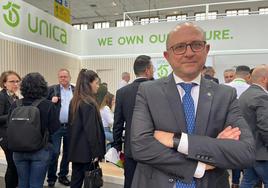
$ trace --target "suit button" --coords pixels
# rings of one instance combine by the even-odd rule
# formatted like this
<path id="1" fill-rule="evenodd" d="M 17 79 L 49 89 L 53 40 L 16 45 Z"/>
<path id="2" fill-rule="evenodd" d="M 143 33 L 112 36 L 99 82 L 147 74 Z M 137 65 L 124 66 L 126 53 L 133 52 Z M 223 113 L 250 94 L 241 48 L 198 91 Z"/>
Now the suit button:
<path id="1" fill-rule="evenodd" d="M 171 183 L 174 182 L 174 179 L 170 178 L 168 181 Z"/>
<path id="2" fill-rule="evenodd" d="M 207 156 L 204 157 L 206 158 L 204 159 L 209 160 L 209 157 Z"/>
<path id="3" fill-rule="evenodd" d="M 198 158 L 200 158 L 200 155 L 198 154 L 195 156 Z"/>

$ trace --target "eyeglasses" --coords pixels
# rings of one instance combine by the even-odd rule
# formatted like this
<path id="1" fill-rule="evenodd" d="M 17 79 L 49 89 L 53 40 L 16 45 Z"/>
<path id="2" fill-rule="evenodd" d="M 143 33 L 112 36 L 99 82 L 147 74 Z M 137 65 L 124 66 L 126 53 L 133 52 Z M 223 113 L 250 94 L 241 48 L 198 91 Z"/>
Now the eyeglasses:
<path id="1" fill-rule="evenodd" d="M 169 49 L 167 50 L 172 49 L 174 54 L 179 55 L 184 54 L 186 51 L 188 46 L 190 46 L 190 47 L 193 52 L 198 52 L 202 51 L 205 47 L 206 45 L 206 41 L 194 41 L 188 44 L 186 43 L 178 43 L 169 48 Z"/>
<path id="2" fill-rule="evenodd" d="M 10 81 L 6 81 L 13 84 L 20 84 L 21 81 L 19 80 L 12 80 Z"/>

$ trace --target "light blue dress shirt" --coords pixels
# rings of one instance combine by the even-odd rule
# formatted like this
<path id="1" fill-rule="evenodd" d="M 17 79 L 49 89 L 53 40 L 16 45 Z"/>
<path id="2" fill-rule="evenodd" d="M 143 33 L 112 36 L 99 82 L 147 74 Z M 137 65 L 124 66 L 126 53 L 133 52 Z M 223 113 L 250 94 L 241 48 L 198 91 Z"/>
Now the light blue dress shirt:
<path id="1" fill-rule="evenodd" d="M 71 100 L 73 96 L 73 94 L 72 90 L 71 85 L 66 89 L 61 85 L 60 84 L 60 89 L 61 99 L 60 97 L 61 104 L 60 115 L 59 119 L 61 123 L 68 123 L 69 106 Z"/>

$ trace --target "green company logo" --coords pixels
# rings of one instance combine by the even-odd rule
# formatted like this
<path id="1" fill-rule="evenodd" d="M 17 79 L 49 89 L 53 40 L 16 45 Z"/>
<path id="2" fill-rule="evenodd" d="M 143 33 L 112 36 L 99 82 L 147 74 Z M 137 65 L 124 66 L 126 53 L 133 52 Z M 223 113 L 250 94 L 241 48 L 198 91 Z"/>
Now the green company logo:
<path id="1" fill-rule="evenodd" d="M 42 19 L 37 16 L 33 16 L 31 13 L 27 13 L 28 15 L 28 31 L 39 35 L 63 44 L 67 44 L 67 32 L 65 29 L 58 26 L 50 22 L 45 19 Z M 18 11 L 21 7 L 17 4 L 9 1 L 7 4 L 2 6 L 3 10 L 7 11 L 9 11 L 4 14 L 3 13 L 4 21 L 11 27 L 17 27 L 20 23 L 20 16 Z"/>
<path id="2" fill-rule="evenodd" d="M 168 69 L 169 65 L 167 64 L 163 64 L 159 66 L 157 70 L 157 73 L 159 78 L 166 77 L 168 76 Z"/>
<path id="3" fill-rule="evenodd" d="M 20 6 L 14 3 L 10 2 L 9 2 L 5 5 L 3 5 L 3 10 L 8 10 L 8 16 L 7 14 L 3 14 L 4 19 L 7 24 L 12 27 L 14 27 L 18 26 L 18 25 L 20 21 L 20 19 L 18 11 L 20 8 Z"/>

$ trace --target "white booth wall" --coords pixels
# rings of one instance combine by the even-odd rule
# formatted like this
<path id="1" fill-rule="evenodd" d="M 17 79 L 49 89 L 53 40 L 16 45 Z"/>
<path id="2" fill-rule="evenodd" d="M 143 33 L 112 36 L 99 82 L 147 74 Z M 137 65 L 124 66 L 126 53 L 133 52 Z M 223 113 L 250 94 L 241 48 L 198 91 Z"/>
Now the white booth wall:
<path id="1" fill-rule="evenodd" d="M 70 70 L 73 81 L 75 82 L 80 68 L 80 59 L 61 54 L 47 50 L 42 49 L 23 44 L 13 41 L 6 40 L 0 38 L 0 71 L 2 72 L 8 70 L 13 70 L 17 72 L 22 76 L 30 72 L 38 72 L 42 74 L 45 78 L 49 85 L 57 83 L 57 71 L 61 68 L 66 68 Z"/>
<path id="2" fill-rule="evenodd" d="M 81 67 L 84 68 L 91 69 L 97 72 L 102 82 L 106 82 L 108 85 L 109 91 L 115 94 L 119 84 L 121 77 L 122 72 L 127 72 L 131 73 L 131 81 L 133 81 L 135 77 L 133 70 L 133 66 L 135 58 L 136 57 L 106 57 L 104 58 L 100 57 L 98 58 L 92 58 L 84 60 L 81 61 Z"/>

